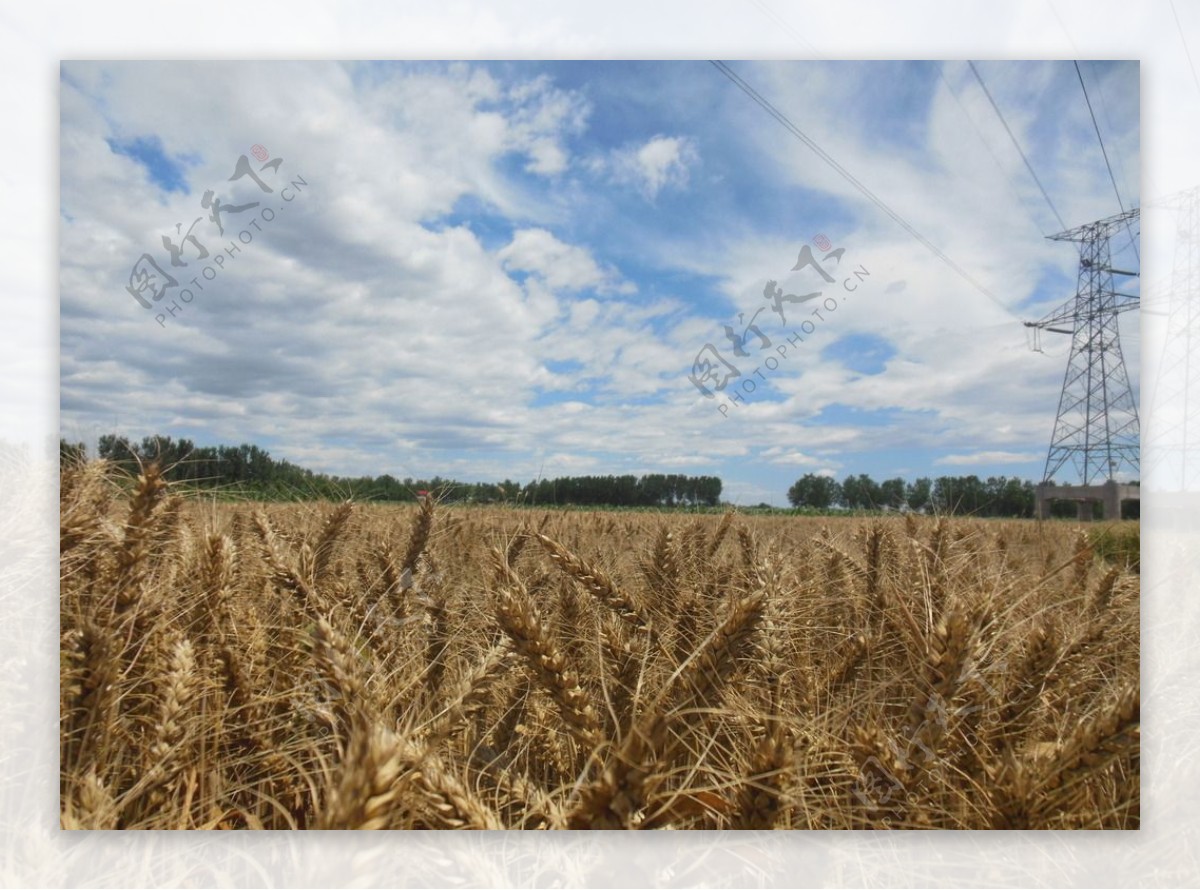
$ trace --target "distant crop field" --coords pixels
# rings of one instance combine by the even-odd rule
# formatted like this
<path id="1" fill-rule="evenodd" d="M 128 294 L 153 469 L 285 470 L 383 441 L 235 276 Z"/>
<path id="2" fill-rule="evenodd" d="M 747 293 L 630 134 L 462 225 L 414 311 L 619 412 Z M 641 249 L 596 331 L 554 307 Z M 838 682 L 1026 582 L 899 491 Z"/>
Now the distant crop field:
<path id="1" fill-rule="evenodd" d="M 1139 824 L 1139 585 L 1136 523 L 1084 525 L 928 517 L 860 518 L 535 511 L 501 508 L 312 503 L 277 505 L 180 498 L 148 466 L 135 484 L 120 485 L 104 462 L 64 465 L 61 480 L 61 823 L 70 829 L 562 829 L 1138 828 Z"/>

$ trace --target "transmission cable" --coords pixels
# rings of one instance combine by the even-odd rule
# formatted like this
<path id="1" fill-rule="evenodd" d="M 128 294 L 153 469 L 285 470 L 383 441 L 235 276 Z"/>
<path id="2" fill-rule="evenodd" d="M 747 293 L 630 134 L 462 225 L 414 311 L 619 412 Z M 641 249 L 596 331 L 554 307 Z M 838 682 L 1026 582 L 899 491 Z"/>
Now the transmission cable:
<path id="1" fill-rule="evenodd" d="M 1011 315 L 1011 310 L 993 293 L 976 280 L 854 176 L 795 125 L 792 121 L 721 61 L 710 60 L 713 65 L 733 83 L 802 142 L 822 160 L 885 214 L 986 297 Z"/>
<path id="2" fill-rule="evenodd" d="M 1069 228 L 1058 212 L 1007 122 L 992 96 L 978 70 L 972 61 L 967 60 L 971 70 L 1021 158 L 1030 174 L 1061 227 L 1059 231 L 1065 231 Z"/>
<path id="3" fill-rule="evenodd" d="M 1122 213 L 1126 212 L 1124 207 L 1097 121 L 1083 80 L 1078 61 L 1074 61 L 1074 65 L 1100 146 L 1105 163 L 1118 201 L 1118 205 Z M 1140 255 L 1135 241 L 1133 237 L 1130 221 L 1126 219 L 1126 227 L 1131 239 L 1131 243 L 1140 265 Z"/>

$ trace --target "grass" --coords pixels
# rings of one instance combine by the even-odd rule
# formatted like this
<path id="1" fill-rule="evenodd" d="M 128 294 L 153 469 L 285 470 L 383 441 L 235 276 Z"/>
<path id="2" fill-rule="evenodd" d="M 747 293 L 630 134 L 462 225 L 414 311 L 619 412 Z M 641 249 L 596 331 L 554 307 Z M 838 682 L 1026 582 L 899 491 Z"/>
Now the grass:
<path id="1" fill-rule="evenodd" d="M 1098 556 L 1108 561 L 1125 567 L 1140 574 L 1140 525 L 1135 522 L 1107 523 L 1099 527 L 1092 536 L 1092 544 Z"/>
<path id="2" fill-rule="evenodd" d="M 1138 576 L 1136 527 L 939 518 L 676 514 L 374 504 L 252 504 L 179 497 L 149 466 L 132 486 L 95 462 L 63 467 L 61 479 L 61 821 L 64 828 L 190 829 L 573 828 L 1137 828 L 1139 824 Z"/>

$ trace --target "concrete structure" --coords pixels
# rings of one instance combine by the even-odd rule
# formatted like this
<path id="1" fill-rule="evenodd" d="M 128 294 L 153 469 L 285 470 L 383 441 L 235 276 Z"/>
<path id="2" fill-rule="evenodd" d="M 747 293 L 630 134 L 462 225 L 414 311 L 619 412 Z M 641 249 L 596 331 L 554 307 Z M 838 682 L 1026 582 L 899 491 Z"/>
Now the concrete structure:
<path id="1" fill-rule="evenodd" d="M 1050 519 L 1050 503 L 1054 500 L 1073 500 L 1077 502 L 1079 521 L 1090 521 L 1092 517 L 1092 504 L 1097 501 L 1103 502 L 1103 516 L 1105 520 L 1120 519 L 1122 502 L 1128 500 L 1140 500 L 1140 486 L 1121 484 L 1110 480 L 1100 485 L 1054 485 L 1044 482 L 1037 485 L 1035 493 L 1035 516 L 1040 519 Z"/>

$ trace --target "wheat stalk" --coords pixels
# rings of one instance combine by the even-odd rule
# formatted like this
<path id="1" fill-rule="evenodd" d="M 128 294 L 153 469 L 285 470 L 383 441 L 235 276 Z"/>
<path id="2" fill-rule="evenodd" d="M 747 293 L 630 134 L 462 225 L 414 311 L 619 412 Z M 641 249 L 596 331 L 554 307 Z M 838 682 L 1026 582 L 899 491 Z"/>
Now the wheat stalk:
<path id="1" fill-rule="evenodd" d="M 561 571 L 578 582 L 599 601 L 611 609 L 623 620 L 640 629 L 650 630 L 650 620 L 630 597 L 625 593 L 602 571 L 586 562 L 549 537 L 539 533 L 535 537 Z"/>
<path id="2" fill-rule="evenodd" d="M 514 575 L 500 592 L 496 612 L 498 622 L 526 663 L 535 679 L 548 691 L 554 700 L 565 723 L 582 745 L 589 750 L 599 742 L 601 734 L 597 715 L 587 696 L 574 675 L 567 667 L 565 658 L 555 642 L 550 637 L 524 585 Z"/>

